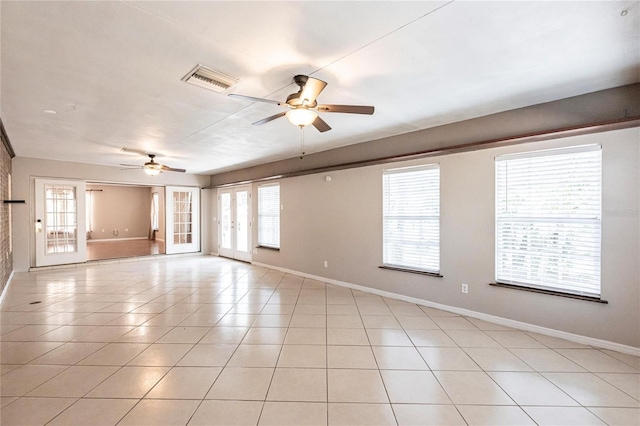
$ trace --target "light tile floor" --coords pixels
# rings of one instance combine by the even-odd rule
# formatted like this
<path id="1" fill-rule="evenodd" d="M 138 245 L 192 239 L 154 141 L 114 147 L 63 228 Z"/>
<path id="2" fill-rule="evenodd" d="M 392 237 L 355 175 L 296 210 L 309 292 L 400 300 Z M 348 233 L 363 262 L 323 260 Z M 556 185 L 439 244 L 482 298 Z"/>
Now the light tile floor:
<path id="1" fill-rule="evenodd" d="M 317 425 L 540 424 L 605 424 L 640 425 L 640 358 L 472 319 L 217 257 L 193 256 L 39 271 L 16 275 L 1 308 L 0 424 L 5 425 L 236 425 Z"/>

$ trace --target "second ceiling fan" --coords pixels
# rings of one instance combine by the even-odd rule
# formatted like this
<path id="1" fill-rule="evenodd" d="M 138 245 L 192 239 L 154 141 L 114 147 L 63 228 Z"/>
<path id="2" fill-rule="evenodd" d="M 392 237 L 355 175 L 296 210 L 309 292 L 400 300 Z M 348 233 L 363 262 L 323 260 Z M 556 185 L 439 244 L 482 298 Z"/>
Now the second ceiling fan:
<path id="1" fill-rule="evenodd" d="M 236 94 L 229 94 L 228 96 L 273 104 L 286 107 L 290 110 L 271 116 L 253 123 L 253 125 L 261 125 L 269 122 L 281 117 L 286 116 L 291 123 L 302 128 L 311 124 L 322 133 L 332 129 L 318 114 L 318 112 L 343 113 L 372 115 L 374 112 L 374 106 L 344 105 L 318 104 L 316 99 L 321 92 L 326 87 L 327 83 L 321 80 L 311 77 L 303 75 L 295 75 L 294 82 L 300 87 L 299 91 L 288 96 L 285 102 Z"/>

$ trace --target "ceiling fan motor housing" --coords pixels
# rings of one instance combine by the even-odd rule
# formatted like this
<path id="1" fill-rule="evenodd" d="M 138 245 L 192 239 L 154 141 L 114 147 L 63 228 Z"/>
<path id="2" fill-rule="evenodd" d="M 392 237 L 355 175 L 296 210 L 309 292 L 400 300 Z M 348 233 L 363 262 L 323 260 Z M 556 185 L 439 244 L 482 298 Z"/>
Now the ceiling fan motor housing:
<path id="1" fill-rule="evenodd" d="M 302 92 L 309 78 L 308 76 L 304 75 L 294 75 L 294 82 L 301 88 L 298 92 L 291 94 L 287 97 L 286 103 L 291 106 L 294 107 L 303 105 L 310 108 L 313 108 L 317 106 L 317 101 L 310 102 L 304 103 L 304 100 L 300 98 Z"/>

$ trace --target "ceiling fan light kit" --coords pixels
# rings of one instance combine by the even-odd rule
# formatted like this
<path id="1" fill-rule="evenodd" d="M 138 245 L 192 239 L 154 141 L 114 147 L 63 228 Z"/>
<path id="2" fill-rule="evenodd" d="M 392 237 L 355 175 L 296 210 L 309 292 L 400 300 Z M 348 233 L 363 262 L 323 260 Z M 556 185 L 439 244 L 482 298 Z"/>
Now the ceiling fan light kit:
<path id="1" fill-rule="evenodd" d="M 348 105 L 318 105 L 316 99 L 322 91 L 326 87 L 327 83 L 321 80 L 311 77 L 303 75 L 296 75 L 293 79 L 295 83 L 300 87 L 299 91 L 288 96 L 286 102 L 281 102 L 268 99 L 254 97 L 237 94 L 229 94 L 228 96 L 259 102 L 274 104 L 291 109 L 289 111 L 276 114 L 253 123 L 253 125 L 262 125 L 285 115 L 289 121 L 294 125 L 302 128 L 309 125 L 313 125 L 318 131 L 325 132 L 332 129 L 317 113 L 320 112 L 361 114 L 372 115 L 376 109 L 372 106 Z"/>
<path id="2" fill-rule="evenodd" d="M 150 176 L 155 176 L 161 173 L 161 170 L 158 168 L 144 167 L 143 169 L 146 174 Z"/>
<path id="3" fill-rule="evenodd" d="M 318 115 L 315 111 L 302 107 L 298 107 L 289 111 L 285 115 L 291 124 L 300 127 L 305 127 L 312 124 L 318 116 Z"/>

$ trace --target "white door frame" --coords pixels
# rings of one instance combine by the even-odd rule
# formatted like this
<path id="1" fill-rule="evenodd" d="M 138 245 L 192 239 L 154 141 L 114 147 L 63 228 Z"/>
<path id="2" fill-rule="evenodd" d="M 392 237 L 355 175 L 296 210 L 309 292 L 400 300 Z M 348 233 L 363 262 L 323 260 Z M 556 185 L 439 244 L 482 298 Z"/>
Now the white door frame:
<path id="1" fill-rule="evenodd" d="M 165 254 L 171 254 L 200 252 L 200 188 L 191 187 L 165 186 Z M 174 193 L 186 193 L 191 194 L 191 207 L 189 213 L 175 212 Z M 185 226 L 185 229 L 181 229 L 176 234 L 174 213 L 186 215 L 191 214 L 190 219 L 186 219 L 188 223 L 184 224 L 178 223 L 178 227 Z M 187 237 L 186 241 L 179 240 L 183 236 Z M 180 218 L 178 222 L 183 222 L 186 220 Z"/>
<path id="2" fill-rule="evenodd" d="M 35 267 L 87 262 L 86 232 L 86 182 L 78 180 L 69 180 L 47 179 L 35 178 L 35 222 L 32 226 L 35 233 Z M 70 186 L 75 188 L 75 247 L 74 251 L 68 252 L 48 253 L 47 246 L 47 232 L 52 232 L 50 223 L 47 227 L 51 212 L 48 216 L 46 209 L 47 204 L 45 186 L 48 185 Z M 68 234 L 68 230 L 60 229 L 56 233 Z M 63 221 L 69 220 L 66 217 Z"/>
<path id="3" fill-rule="evenodd" d="M 218 252 L 220 256 L 248 262 L 252 260 L 253 209 L 252 204 L 252 185 L 241 185 L 232 187 L 218 189 Z M 239 249 L 239 245 L 237 240 L 238 234 L 238 226 L 243 224 L 238 222 L 237 199 L 237 193 L 247 191 L 246 232 L 246 251 Z M 229 194 L 231 206 L 231 230 L 230 247 L 223 247 L 222 234 L 223 221 L 222 208 L 222 194 Z"/>

